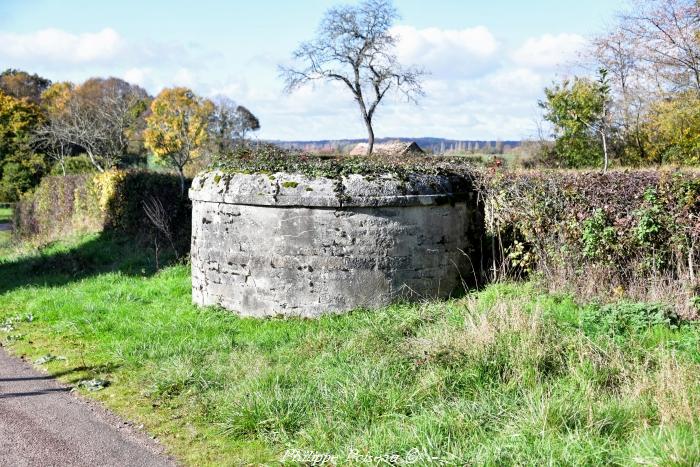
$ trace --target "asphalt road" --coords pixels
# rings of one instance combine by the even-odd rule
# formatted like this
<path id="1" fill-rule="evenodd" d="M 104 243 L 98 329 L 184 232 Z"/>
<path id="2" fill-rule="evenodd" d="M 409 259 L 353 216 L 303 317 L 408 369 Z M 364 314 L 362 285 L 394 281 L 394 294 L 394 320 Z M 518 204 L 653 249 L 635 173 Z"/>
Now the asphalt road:
<path id="1" fill-rule="evenodd" d="M 32 368 L 28 363 L 10 356 L 0 347 L 0 466 L 173 466 L 174 462 L 162 454 L 158 444 L 115 415 L 96 404 L 78 397 L 51 377 Z"/>

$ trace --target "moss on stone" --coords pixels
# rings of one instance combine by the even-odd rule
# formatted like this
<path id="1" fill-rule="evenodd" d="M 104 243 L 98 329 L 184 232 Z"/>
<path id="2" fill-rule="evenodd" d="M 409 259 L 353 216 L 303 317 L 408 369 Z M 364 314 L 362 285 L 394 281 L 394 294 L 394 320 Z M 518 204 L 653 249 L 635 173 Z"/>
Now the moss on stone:
<path id="1" fill-rule="evenodd" d="M 278 172 L 295 173 L 310 177 L 341 178 L 353 174 L 362 175 L 368 178 L 390 175 L 400 179 L 405 179 L 412 174 L 455 175 L 464 176 L 473 172 L 473 166 L 459 157 L 429 156 L 377 156 L 315 155 L 299 151 L 286 150 L 271 144 L 260 144 L 255 146 L 245 145 L 238 147 L 234 153 L 224 156 L 216 157 L 210 167 L 211 170 L 217 170 L 227 173 L 242 173 L 273 174 Z"/>

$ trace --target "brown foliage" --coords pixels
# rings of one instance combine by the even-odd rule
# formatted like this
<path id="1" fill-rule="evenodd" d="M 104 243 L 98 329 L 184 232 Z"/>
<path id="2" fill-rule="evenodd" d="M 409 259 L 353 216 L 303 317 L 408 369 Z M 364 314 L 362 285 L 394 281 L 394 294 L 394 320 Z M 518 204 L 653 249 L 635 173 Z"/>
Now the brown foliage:
<path id="1" fill-rule="evenodd" d="M 697 277 L 700 233 L 700 174 L 692 171 L 667 171 L 631 170 L 606 173 L 566 171 L 501 172 L 478 177 L 485 208 L 486 227 L 493 240 L 496 260 L 491 267 L 491 276 L 522 274 L 538 271 L 553 288 L 564 288 L 586 295 L 631 295 L 637 298 L 672 299 L 687 313 L 695 313 L 688 303 L 700 284 Z"/>

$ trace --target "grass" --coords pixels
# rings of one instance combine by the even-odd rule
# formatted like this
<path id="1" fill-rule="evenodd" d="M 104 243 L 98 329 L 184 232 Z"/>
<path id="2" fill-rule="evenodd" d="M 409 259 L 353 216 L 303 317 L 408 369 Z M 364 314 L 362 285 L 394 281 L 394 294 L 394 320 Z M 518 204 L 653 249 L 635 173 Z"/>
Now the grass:
<path id="1" fill-rule="evenodd" d="M 12 223 L 13 217 L 13 209 L 10 207 L 0 207 L 0 224 Z M 11 242 L 12 232 L 9 230 L 0 231 L 0 250 L 6 246 Z"/>
<path id="2" fill-rule="evenodd" d="M 11 223 L 12 221 L 13 216 L 13 212 L 12 208 L 6 207 L 0 207 L 0 223 Z"/>
<path id="3" fill-rule="evenodd" d="M 697 324 L 676 322 L 661 305 L 629 303 L 602 306 L 577 304 L 570 297 L 541 294 L 532 284 L 499 284 L 463 298 L 447 302 L 397 305 L 375 311 L 363 311 L 311 321 L 294 319 L 245 320 L 215 308 L 201 309 L 191 305 L 189 266 L 175 264 L 156 272 L 152 252 L 136 250 L 131 242 L 95 234 L 30 252 L 6 253 L 0 268 L 0 339 L 10 351 L 34 359 L 49 354 L 66 358 L 43 365 L 69 384 L 92 378 L 108 379 L 109 387 L 89 395 L 136 423 L 141 423 L 181 460 L 190 465 L 272 464 L 284 459 L 300 465 L 303 455 L 333 455 L 338 462 L 376 464 L 392 459 L 419 460 L 415 465 L 486 464 L 690 465 L 700 463 L 700 329 Z"/>

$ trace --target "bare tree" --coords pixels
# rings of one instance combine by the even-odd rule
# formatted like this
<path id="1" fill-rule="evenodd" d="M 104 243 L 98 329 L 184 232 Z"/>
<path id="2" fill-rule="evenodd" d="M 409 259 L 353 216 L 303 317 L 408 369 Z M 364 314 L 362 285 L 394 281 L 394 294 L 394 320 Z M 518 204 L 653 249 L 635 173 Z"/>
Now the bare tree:
<path id="1" fill-rule="evenodd" d="M 114 167 L 126 153 L 137 122 L 147 107 L 147 94 L 143 89 L 116 78 L 103 79 L 93 78 L 72 90 L 64 106 L 52 117 L 48 119 L 48 123 L 38 133 L 45 142 L 59 142 L 64 146 L 76 145 L 84 150 L 97 170 L 102 171 Z"/>
<path id="2" fill-rule="evenodd" d="M 73 145 L 61 137 L 60 129 L 56 126 L 61 124 L 56 119 L 49 116 L 46 122 L 35 130 L 32 136 L 32 143 L 35 147 L 60 166 L 64 177 L 66 174 L 66 158 L 72 154 Z"/>
<path id="3" fill-rule="evenodd" d="M 647 77 L 656 83 L 662 91 L 680 91 L 691 89 L 700 92 L 700 3 L 695 0 L 637 0 L 633 11 L 623 15 L 620 30 L 634 38 L 639 51 L 638 58 L 645 67 Z"/>
<path id="4" fill-rule="evenodd" d="M 700 3 L 695 0 L 633 0 L 632 9 L 621 14 L 617 23 L 612 30 L 593 39 L 586 58 L 591 69 L 604 68 L 609 71 L 611 98 L 609 110 L 611 124 L 619 129 L 627 154 L 634 154 L 641 162 L 648 157 L 648 136 L 644 127 L 647 122 L 650 109 L 655 103 L 675 93 L 689 91 L 700 92 Z"/>
<path id="5" fill-rule="evenodd" d="M 308 83 L 320 80 L 341 82 L 349 88 L 358 104 L 368 135 L 367 156 L 372 153 L 374 142 L 373 118 L 377 107 L 390 90 L 398 90 L 411 102 L 424 94 L 419 80 L 426 72 L 416 67 L 404 68 L 398 61 L 394 51 L 397 39 L 391 32 L 391 28 L 398 15 L 390 0 L 366 0 L 356 6 L 342 6 L 329 9 L 322 21 L 316 38 L 312 41 L 302 43 L 293 55 L 298 67 L 279 67 L 285 82 L 287 92 L 291 92 Z"/>
<path id="6" fill-rule="evenodd" d="M 611 125 L 620 130 L 620 135 L 626 143 L 631 144 L 640 159 L 644 159 L 646 151 L 643 124 L 643 117 L 649 106 L 656 96 L 654 88 L 644 74 L 639 38 L 623 28 L 619 27 L 611 31 L 594 38 L 587 53 L 589 59 L 595 67 L 607 70 L 610 89 L 610 96 L 608 112 Z"/>
<path id="7" fill-rule="evenodd" d="M 156 230 L 163 234 L 173 250 L 177 260 L 179 260 L 179 255 L 174 241 L 174 237 L 172 229 L 172 217 L 165 208 L 159 199 L 153 196 L 148 196 L 148 198 L 143 201 L 143 208 L 147 217 Z M 157 234 L 154 238 L 156 257 L 156 263 L 158 263 L 158 249 Z"/>

